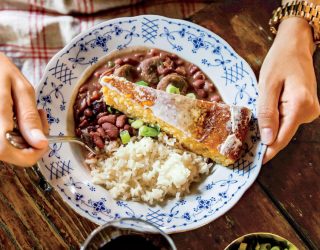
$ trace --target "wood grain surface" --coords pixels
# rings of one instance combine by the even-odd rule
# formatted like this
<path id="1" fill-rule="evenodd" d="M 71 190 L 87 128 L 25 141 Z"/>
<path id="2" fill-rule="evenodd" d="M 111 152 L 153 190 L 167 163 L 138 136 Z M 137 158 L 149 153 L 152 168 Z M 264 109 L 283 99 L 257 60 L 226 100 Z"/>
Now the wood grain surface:
<path id="1" fill-rule="evenodd" d="M 263 168 L 258 179 L 235 206 L 228 212 L 213 222 L 196 230 L 172 235 L 178 249 L 224 249 L 232 240 L 246 233 L 264 231 L 275 233 L 289 239 L 301 249 L 320 249 L 320 175 L 320 119 L 311 124 L 302 126 L 288 147 Z M 68 205 L 64 203 L 56 191 L 44 192 L 39 186 L 39 176 L 31 168 L 24 169 L 0 163 L 0 249 L 77 249 L 93 229 L 98 226 L 75 213 Z M 244 58 L 249 62 L 258 77 L 260 67 L 267 52 L 272 43 L 272 37 L 268 31 L 267 22 L 272 9 L 277 6 L 278 1 L 248 0 L 222 1 L 211 3 L 188 19 L 211 30 L 222 37 Z M 320 55 L 316 52 L 314 61 L 318 79 L 320 75 L 319 66 Z"/>

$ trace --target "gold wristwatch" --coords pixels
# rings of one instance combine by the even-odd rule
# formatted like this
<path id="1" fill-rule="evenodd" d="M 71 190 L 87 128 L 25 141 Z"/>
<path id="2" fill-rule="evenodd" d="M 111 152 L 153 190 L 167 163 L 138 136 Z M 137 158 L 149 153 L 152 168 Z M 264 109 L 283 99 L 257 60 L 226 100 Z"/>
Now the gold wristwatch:
<path id="1" fill-rule="evenodd" d="M 313 38 L 314 42 L 318 47 L 320 44 L 320 5 L 316 5 L 307 1 L 293 1 L 289 2 L 273 11 L 272 16 L 269 21 L 270 29 L 273 34 L 277 34 L 277 28 L 281 21 L 289 17 L 299 17 L 303 18 L 308 21 L 312 28 L 313 32 Z"/>

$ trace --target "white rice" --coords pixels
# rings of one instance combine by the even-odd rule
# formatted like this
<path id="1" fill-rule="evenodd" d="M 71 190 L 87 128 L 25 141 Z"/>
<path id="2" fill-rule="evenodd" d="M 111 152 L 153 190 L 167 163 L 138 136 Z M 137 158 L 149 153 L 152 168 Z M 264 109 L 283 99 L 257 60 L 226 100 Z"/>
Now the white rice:
<path id="1" fill-rule="evenodd" d="M 95 184 L 103 185 L 115 199 L 142 201 L 152 204 L 163 201 L 168 196 L 174 196 L 179 197 L 188 192 L 191 183 L 199 180 L 201 174 L 208 174 L 213 163 L 208 163 L 208 159 L 182 149 L 175 140 L 160 133 L 158 140 L 147 137 L 132 140 L 126 145 L 122 145 L 116 150 L 114 150 L 116 145 L 106 146 L 106 150 L 110 156 L 106 159 L 89 160 L 87 162 L 93 170 L 91 173 Z"/>

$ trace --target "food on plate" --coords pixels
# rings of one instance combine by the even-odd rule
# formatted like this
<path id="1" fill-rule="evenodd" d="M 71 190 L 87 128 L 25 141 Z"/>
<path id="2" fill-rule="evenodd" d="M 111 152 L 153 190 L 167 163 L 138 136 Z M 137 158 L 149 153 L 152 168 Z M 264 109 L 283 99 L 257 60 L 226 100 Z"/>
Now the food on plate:
<path id="1" fill-rule="evenodd" d="M 115 199 L 142 201 L 152 204 L 163 201 L 167 197 L 180 197 L 189 191 L 189 187 L 192 182 L 199 181 L 202 174 L 208 174 L 213 163 L 209 163 L 207 159 L 203 157 L 187 151 L 173 138 L 169 138 L 166 134 L 160 133 L 157 140 L 147 137 L 137 138 L 121 146 L 106 158 L 99 159 L 93 158 L 85 161 L 93 168 L 92 174 L 94 183 L 103 185 Z"/>
<path id="2" fill-rule="evenodd" d="M 99 83 L 99 77 L 112 74 L 123 77 L 139 85 L 147 86 L 165 91 L 176 92 L 178 87 L 180 94 L 193 98 L 205 100 L 222 102 L 222 98 L 212 82 L 197 66 L 184 60 L 177 55 L 156 49 L 150 49 L 143 47 L 133 47 L 112 53 L 111 53 L 94 67 L 91 73 L 84 77 L 84 81 L 81 85 L 76 96 L 73 109 L 76 135 L 80 137 L 84 134 L 90 134 L 98 147 L 102 150 L 107 142 L 118 140 L 121 130 L 127 130 L 130 136 L 135 136 L 138 131 L 131 126 L 127 118 L 118 111 L 106 105 L 102 99 L 101 86 Z M 102 127 L 103 121 L 107 121 L 115 126 L 108 125 L 107 129 Z"/>
<path id="3" fill-rule="evenodd" d="M 142 201 L 152 204 L 163 201 L 168 197 L 180 197 L 189 192 L 190 184 L 199 181 L 204 174 L 208 174 L 213 164 L 211 159 L 224 165 L 228 165 L 238 159 L 242 143 L 246 134 L 250 117 L 250 111 L 245 108 L 223 104 L 222 98 L 213 84 L 198 67 L 180 58 L 176 55 L 156 49 L 148 49 L 139 47 L 120 51 L 107 57 L 101 65 L 92 70 L 89 76 L 80 87 L 76 96 L 73 109 L 76 135 L 80 137 L 90 137 L 102 154 L 95 156 L 89 154 L 84 162 L 90 167 L 94 183 L 103 185 L 115 199 Z"/>
<path id="4" fill-rule="evenodd" d="M 170 94 L 174 92 L 170 90 L 166 92 L 143 86 L 137 85 L 121 77 L 111 75 L 109 76 L 103 76 L 100 80 L 100 84 L 103 85 L 102 91 L 106 104 L 111 106 L 131 117 L 140 119 L 150 124 L 158 124 L 162 130 L 177 139 L 183 146 L 191 151 L 213 160 L 226 166 L 235 162 L 240 157 L 240 151 L 248 129 L 251 112 L 248 108 L 219 103 L 193 99 L 179 94 Z M 172 86 L 173 89 L 181 89 L 176 87 Z"/>

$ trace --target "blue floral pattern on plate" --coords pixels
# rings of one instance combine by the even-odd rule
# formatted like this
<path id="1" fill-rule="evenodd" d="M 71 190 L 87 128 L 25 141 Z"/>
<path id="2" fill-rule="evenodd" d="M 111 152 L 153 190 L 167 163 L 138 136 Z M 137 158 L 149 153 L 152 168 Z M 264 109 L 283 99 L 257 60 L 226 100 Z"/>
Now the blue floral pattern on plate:
<path id="1" fill-rule="evenodd" d="M 199 66 L 212 80 L 220 92 L 226 103 L 247 106 L 253 111 L 249 134 L 244 145 L 243 155 L 240 160 L 228 168 L 217 165 L 213 168 L 211 174 L 203 178 L 202 182 L 194 187 L 194 191 L 181 199 L 172 198 L 161 204 L 155 206 L 129 201 L 115 201 L 104 188 L 94 185 L 89 171 L 83 166 L 82 161 L 69 144 L 52 144 L 48 153 L 39 162 L 39 167 L 44 175 L 67 203 L 77 212 L 98 224 L 102 224 L 108 221 L 124 217 L 140 218 L 149 221 L 168 233 L 190 230 L 206 224 L 217 218 L 233 207 L 243 194 L 255 180 L 260 170 L 265 147 L 260 140 L 256 117 L 256 103 L 258 95 L 256 78 L 250 67 L 223 39 L 206 29 L 190 22 L 151 15 L 134 17 L 114 19 L 100 24 L 77 36 L 65 48 L 52 58 L 47 67 L 44 76 L 37 89 L 37 102 L 38 106 L 47 110 L 47 118 L 51 125 L 50 134 L 66 134 L 68 127 L 68 111 L 72 105 L 71 101 L 78 82 L 86 69 L 97 62 L 107 53 L 132 46 L 155 46 L 161 49 L 175 53 Z"/>

